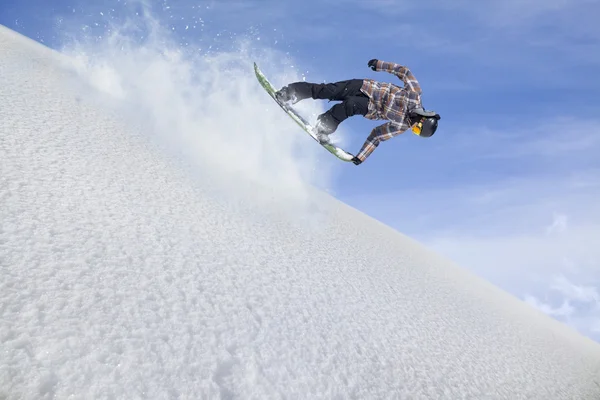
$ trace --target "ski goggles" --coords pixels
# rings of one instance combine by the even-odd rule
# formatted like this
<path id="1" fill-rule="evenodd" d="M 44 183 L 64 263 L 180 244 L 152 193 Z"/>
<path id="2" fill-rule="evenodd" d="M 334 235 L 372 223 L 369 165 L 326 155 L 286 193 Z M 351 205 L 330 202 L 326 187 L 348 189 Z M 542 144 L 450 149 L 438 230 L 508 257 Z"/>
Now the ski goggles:
<path id="1" fill-rule="evenodd" d="M 413 125 L 411 129 L 414 134 L 419 135 L 420 135 L 423 127 L 422 121 L 423 123 L 423 118 Z"/>

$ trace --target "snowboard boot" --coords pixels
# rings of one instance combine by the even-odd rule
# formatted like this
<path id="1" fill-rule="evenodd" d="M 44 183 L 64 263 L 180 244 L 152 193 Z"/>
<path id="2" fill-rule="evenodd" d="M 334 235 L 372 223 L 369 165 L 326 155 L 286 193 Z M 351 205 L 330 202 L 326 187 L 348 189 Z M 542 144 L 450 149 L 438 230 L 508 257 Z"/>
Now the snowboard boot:
<path id="1" fill-rule="evenodd" d="M 275 92 L 275 96 L 278 101 L 287 105 L 293 105 L 299 102 L 299 100 L 295 93 L 287 86 L 283 86 L 279 91 Z"/>
<path id="2" fill-rule="evenodd" d="M 338 125 L 331 115 L 327 112 L 318 116 L 317 121 L 314 127 L 314 132 L 317 137 L 321 143 L 330 143 L 329 135 L 336 131 Z"/>

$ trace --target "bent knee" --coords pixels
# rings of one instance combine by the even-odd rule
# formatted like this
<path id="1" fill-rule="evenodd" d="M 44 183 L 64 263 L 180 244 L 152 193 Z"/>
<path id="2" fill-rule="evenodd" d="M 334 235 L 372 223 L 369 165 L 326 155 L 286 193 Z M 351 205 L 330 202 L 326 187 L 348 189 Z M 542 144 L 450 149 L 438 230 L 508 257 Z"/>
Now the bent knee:
<path id="1" fill-rule="evenodd" d="M 344 108 L 347 115 L 366 115 L 368 111 L 368 99 L 360 96 L 352 96 L 347 99 L 344 103 Z"/>

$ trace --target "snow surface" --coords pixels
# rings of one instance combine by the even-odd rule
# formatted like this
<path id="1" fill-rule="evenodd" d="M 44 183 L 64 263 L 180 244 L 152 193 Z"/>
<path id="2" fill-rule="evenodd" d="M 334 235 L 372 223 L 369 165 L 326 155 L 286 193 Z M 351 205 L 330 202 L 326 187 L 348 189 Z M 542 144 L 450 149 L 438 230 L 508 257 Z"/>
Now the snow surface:
<path id="1" fill-rule="evenodd" d="M 112 108 L 102 109 L 101 96 L 83 95 L 91 92 L 53 51 L 4 28 L 0 28 L 0 373 L 0 399 L 130 398 L 241 399 L 380 399 L 600 399 L 600 346 L 592 341 L 426 249 L 414 241 L 319 190 L 291 191 L 268 188 L 236 172 L 208 166 L 188 169 Z"/>

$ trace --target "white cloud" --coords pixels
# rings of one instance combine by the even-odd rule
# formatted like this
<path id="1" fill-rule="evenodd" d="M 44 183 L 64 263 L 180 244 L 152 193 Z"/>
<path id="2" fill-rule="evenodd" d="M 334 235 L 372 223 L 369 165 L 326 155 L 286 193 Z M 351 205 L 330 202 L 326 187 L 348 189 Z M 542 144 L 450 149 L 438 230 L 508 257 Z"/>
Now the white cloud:
<path id="1" fill-rule="evenodd" d="M 563 232 L 566 230 L 567 226 L 568 217 L 566 215 L 555 213 L 553 219 L 552 224 L 546 228 L 546 232 L 547 234 L 551 234 L 555 232 Z"/>
<path id="2" fill-rule="evenodd" d="M 550 288 L 560 293 L 570 300 L 585 303 L 590 303 L 600 308 L 600 297 L 597 288 L 590 286 L 577 285 L 572 283 L 564 276 L 560 275 L 554 279 L 554 283 Z"/>
<path id="3" fill-rule="evenodd" d="M 599 295 L 600 287 L 600 250 L 597 245 L 600 241 L 600 223 L 588 226 L 583 225 L 566 227 L 563 231 L 554 235 L 529 233 L 510 235 L 492 235 L 496 225 L 488 226 L 488 236 L 480 237 L 463 232 L 447 233 L 443 236 L 435 235 L 428 239 L 421 238 L 426 244 L 550 315 L 572 326 L 581 332 L 599 341 L 600 307 Z M 518 213 L 509 217 L 514 221 L 527 216 Z"/>
<path id="4" fill-rule="evenodd" d="M 534 296 L 526 295 L 524 299 L 526 303 L 527 303 L 533 307 L 538 309 L 543 312 L 551 316 L 557 317 L 561 317 L 568 316 L 572 314 L 574 310 L 570 305 L 568 301 L 563 302 L 560 307 L 556 308 L 552 306 L 541 301 Z"/>
<path id="5" fill-rule="evenodd" d="M 600 303 L 599 288 L 590 285 L 576 284 L 572 282 L 562 274 L 553 277 L 553 282 L 541 298 L 531 295 L 524 296 L 526 302 L 536 308 L 547 314 L 552 316 L 574 327 L 590 337 L 600 340 Z M 600 285 L 600 278 L 595 283 Z"/>

